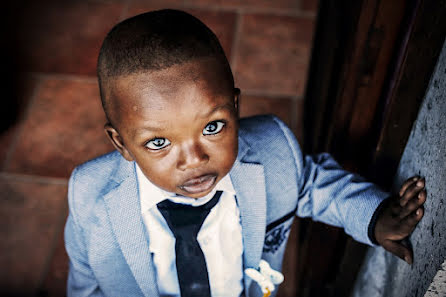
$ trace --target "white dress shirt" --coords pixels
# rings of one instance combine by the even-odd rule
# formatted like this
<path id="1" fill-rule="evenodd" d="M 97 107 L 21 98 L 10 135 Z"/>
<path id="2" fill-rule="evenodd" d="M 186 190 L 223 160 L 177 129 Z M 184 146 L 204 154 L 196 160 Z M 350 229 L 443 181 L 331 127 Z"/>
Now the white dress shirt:
<path id="1" fill-rule="evenodd" d="M 158 289 L 161 297 L 180 296 L 180 292 L 175 261 L 175 240 L 174 236 L 156 205 L 167 198 L 173 202 L 197 206 L 204 204 L 211 199 L 217 190 L 223 191 L 219 201 L 212 209 L 203 224 L 197 236 L 198 241 L 205 257 L 212 297 L 239 297 L 243 291 L 243 264 L 242 259 L 243 253 L 242 230 L 240 222 L 240 214 L 235 197 L 235 192 L 229 175 L 225 176 L 214 188 L 212 192 L 205 196 L 197 199 L 181 196 L 162 190 L 148 180 L 136 164 L 136 168 L 142 216 L 147 231 L 149 235 L 149 248 L 152 255 L 157 277 Z"/>

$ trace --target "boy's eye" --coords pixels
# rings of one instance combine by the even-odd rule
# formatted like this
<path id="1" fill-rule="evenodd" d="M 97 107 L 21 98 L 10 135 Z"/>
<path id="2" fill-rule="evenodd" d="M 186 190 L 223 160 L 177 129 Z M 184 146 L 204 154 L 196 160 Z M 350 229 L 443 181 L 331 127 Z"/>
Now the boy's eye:
<path id="1" fill-rule="evenodd" d="M 211 135 L 219 133 L 223 128 L 225 125 L 226 124 L 222 121 L 213 121 L 209 123 L 208 123 L 204 129 L 203 130 L 203 135 Z"/>
<path id="2" fill-rule="evenodd" d="M 159 150 L 170 145 L 170 141 L 168 139 L 164 138 L 155 138 L 147 142 L 146 147 L 152 150 Z"/>

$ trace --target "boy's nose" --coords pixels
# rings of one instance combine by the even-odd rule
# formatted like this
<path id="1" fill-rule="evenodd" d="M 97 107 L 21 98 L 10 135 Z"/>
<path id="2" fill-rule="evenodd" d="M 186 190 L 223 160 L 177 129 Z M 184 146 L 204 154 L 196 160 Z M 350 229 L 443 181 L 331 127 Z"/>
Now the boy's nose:
<path id="1" fill-rule="evenodd" d="M 209 159 L 209 157 L 204 150 L 201 145 L 197 143 L 186 145 L 183 146 L 178 163 L 178 168 L 181 170 L 193 169 L 198 168 L 203 165 L 207 163 Z"/>

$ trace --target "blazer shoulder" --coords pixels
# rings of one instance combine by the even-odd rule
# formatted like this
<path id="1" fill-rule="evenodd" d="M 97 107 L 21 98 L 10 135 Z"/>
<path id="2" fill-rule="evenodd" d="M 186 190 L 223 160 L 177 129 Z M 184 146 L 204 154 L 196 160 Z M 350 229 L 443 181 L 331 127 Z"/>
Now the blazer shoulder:
<path id="1" fill-rule="evenodd" d="M 88 209 L 92 209 L 112 186 L 113 179 L 116 173 L 119 169 L 121 163 L 124 159 L 117 150 L 113 152 L 103 155 L 77 166 L 72 173 L 70 178 L 68 192 L 68 197 L 70 209 L 78 209 L 77 213 L 89 213 Z"/>
<path id="2" fill-rule="evenodd" d="M 302 157 L 299 145 L 293 133 L 280 119 L 272 115 L 264 115 L 241 119 L 240 122 L 239 136 L 242 140 L 249 148 L 248 153 L 245 157 L 246 161 L 262 164 L 267 167 L 269 166 L 285 168 L 294 168 L 298 171 L 297 166 Z"/>
<path id="3" fill-rule="evenodd" d="M 101 181 L 105 182 L 107 180 L 103 178 L 110 177 L 114 173 L 116 169 L 119 165 L 123 158 L 118 151 L 113 151 L 88 161 L 76 167 L 72 174 L 72 178 L 75 174 L 76 182 L 83 181 L 90 181 L 94 180 L 96 184 L 101 184 Z"/>
<path id="4" fill-rule="evenodd" d="M 291 146 L 298 145 L 295 136 L 284 122 L 274 115 L 260 115 L 241 119 L 240 122 L 239 136 L 248 143 L 252 150 L 265 150 L 271 153 L 272 152 L 281 149 L 291 148 Z"/>

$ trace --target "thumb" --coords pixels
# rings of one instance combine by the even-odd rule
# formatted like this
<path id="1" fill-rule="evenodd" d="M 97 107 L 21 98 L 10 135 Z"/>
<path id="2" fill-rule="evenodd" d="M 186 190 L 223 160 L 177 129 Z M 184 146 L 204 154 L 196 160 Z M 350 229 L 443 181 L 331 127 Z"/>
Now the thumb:
<path id="1" fill-rule="evenodd" d="M 411 249 L 395 241 L 390 240 L 386 240 L 382 242 L 382 247 L 393 254 L 397 256 L 405 261 L 409 264 L 412 264 L 413 260 L 412 251 Z"/>

